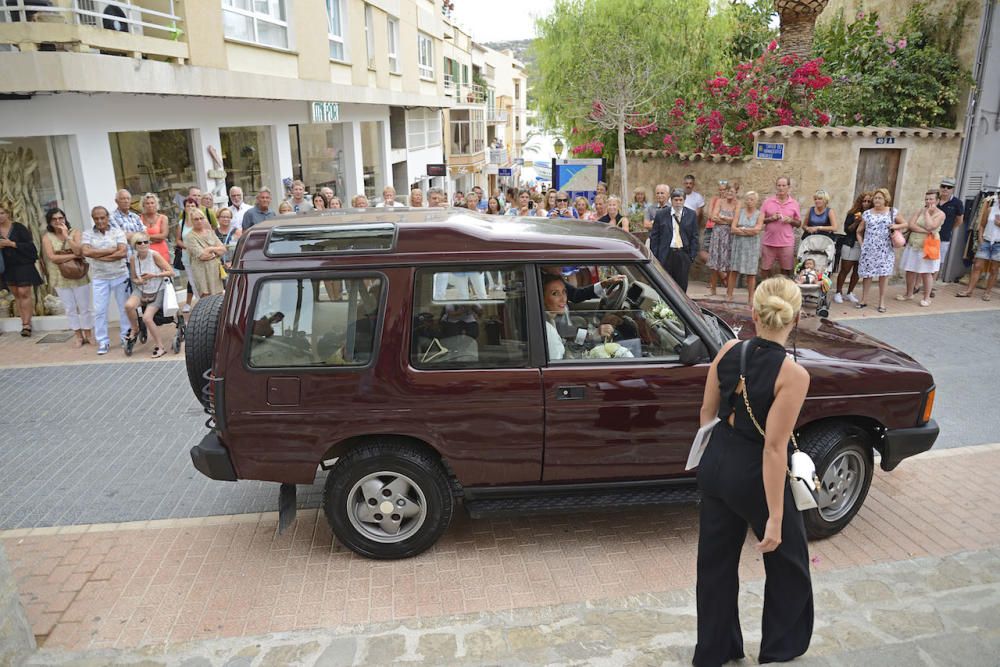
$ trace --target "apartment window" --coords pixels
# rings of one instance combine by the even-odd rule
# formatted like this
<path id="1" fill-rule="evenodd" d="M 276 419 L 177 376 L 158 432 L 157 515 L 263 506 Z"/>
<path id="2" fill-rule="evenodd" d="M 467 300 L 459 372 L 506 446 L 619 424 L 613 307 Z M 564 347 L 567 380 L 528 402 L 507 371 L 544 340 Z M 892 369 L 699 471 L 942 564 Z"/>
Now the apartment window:
<path id="1" fill-rule="evenodd" d="M 469 70 L 468 65 L 462 64 L 462 84 L 469 84 Z"/>
<path id="2" fill-rule="evenodd" d="M 418 33 L 418 60 L 419 74 L 422 79 L 434 80 L 434 51 L 432 38 L 422 33 Z"/>
<path id="3" fill-rule="evenodd" d="M 390 17 L 387 22 L 388 59 L 389 57 L 390 72 L 395 73 L 400 73 L 398 57 L 399 24 L 398 20 Z"/>
<path id="4" fill-rule="evenodd" d="M 514 99 L 519 101 L 520 97 L 520 82 L 515 80 L 514 85 Z"/>
<path id="5" fill-rule="evenodd" d="M 452 140 L 451 153 L 457 155 L 469 155 L 483 152 L 485 143 L 485 135 L 484 112 L 480 110 L 454 110 L 450 111 L 451 123 L 451 134 Z"/>
<path id="6" fill-rule="evenodd" d="M 407 125 L 408 147 L 411 151 L 440 146 L 442 141 L 441 122 L 441 111 L 434 109 L 418 109 L 407 112 Z"/>
<path id="7" fill-rule="evenodd" d="M 330 58 L 335 60 L 346 61 L 346 52 L 344 34 L 345 34 L 343 20 L 344 14 L 342 4 L 344 0 L 325 0 L 328 17 L 328 28 L 329 50 Z"/>
<path id="8" fill-rule="evenodd" d="M 224 34 L 228 38 L 275 47 L 288 48 L 288 25 L 285 7 L 285 0 L 223 0 Z"/>
<path id="9" fill-rule="evenodd" d="M 375 59 L 374 38 L 372 25 L 373 19 L 373 11 L 371 6 L 366 4 L 364 14 L 364 28 L 368 66 L 371 70 L 375 68 Z"/>

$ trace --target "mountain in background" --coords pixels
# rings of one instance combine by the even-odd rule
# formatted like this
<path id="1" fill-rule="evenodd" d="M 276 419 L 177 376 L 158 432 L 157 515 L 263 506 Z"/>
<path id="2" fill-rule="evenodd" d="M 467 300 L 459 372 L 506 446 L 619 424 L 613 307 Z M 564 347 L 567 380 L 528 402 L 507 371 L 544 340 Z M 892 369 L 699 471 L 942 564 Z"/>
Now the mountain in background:
<path id="1" fill-rule="evenodd" d="M 529 66 L 529 60 L 534 60 L 529 57 L 529 46 L 534 39 L 523 39 L 521 40 L 499 41 L 485 43 L 484 45 L 496 51 L 503 51 L 507 49 L 511 49 L 515 57 L 527 66 Z M 535 64 L 531 61 L 531 65 Z"/>

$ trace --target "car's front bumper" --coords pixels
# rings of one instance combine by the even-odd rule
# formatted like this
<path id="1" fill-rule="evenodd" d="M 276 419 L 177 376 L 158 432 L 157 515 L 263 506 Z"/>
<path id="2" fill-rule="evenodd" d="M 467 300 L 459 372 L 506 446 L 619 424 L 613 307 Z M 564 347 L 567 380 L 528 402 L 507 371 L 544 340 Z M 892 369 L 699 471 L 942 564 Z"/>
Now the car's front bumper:
<path id="1" fill-rule="evenodd" d="M 228 451 L 216 434 L 212 432 L 205 435 L 199 444 L 191 448 L 190 453 L 195 468 L 200 472 L 211 479 L 223 481 L 237 481 L 237 475 Z"/>
<path id="2" fill-rule="evenodd" d="M 881 467 L 887 471 L 891 471 L 904 459 L 919 454 L 928 450 L 932 447 L 940 432 L 939 425 L 932 419 L 922 426 L 910 428 L 890 429 L 885 434 L 881 451 Z"/>

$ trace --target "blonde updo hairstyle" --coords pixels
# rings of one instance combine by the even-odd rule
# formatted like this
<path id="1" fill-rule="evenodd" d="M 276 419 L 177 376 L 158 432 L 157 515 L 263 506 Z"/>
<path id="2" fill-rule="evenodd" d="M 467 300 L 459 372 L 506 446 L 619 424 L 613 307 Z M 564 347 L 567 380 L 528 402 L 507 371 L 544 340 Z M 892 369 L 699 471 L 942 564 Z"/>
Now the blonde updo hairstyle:
<path id="1" fill-rule="evenodd" d="M 757 288 L 754 294 L 753 303 L 754 310 L 757 314 L 760 326 L 770 330 L 781 330 L 793 322 L 801 309 L 802 299 L 801 293 L 797 285 L 791 280 L 783 276 L 776 276 L 763 281 Z"/>

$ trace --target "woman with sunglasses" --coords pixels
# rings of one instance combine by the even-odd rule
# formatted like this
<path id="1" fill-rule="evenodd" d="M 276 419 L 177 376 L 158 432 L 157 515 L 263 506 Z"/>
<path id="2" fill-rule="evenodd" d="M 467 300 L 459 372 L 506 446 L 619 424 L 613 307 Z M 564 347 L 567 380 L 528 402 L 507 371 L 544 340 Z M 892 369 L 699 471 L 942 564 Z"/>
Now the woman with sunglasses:
<path id="1" fill-rule="evenodd" d="M 569 206 L 569 197 L 567 193 L 563 191 L 559 191 L 554 195 L 555 207 L 549 211 L 548 216 L 551 219 L 577 219 L 578 217 L 576 210 Z M 549 200 L 552 201 L 553 197 L 549 196 Z"/>
<path id="2" fill-rule="evenodd" d="M 42 238 L 43 255 L 49 283 L 56 291 L 65 308 L 70 327 L 75 334 L 74 347 L 78 348 L 92 342 L 93 321 L 91 280 L 88 274 L 72 279 L 62 275 L 58 265 L 83 257 L 81 230 L 72 230 L 63 209 L 55 208 L 46 212 L 46 232 Z"/>
<path id="3" fill-rule="evenodd" d="M 166 351 L 154 320 L 156 313 L 162 310 L 165 290 L 173 288 L 173 284 L 168 279 L 174 275 L 171 265 L 157 252 L 151 250 L 150 239 L 147 234 L 141 232 L 134 235 L 132 241 L 133 252 L 129 264 L 129 269 L 133 290 L 126 302 L 125 309 L 129 319 L 131 329 L 128 341 L 134 344 L 139 332 L 138 317 L 138 308 L 142 307 L 142 318 L 149 336 L 153 340 L 154 346 L 152 358 L 162 357 Z"/>

